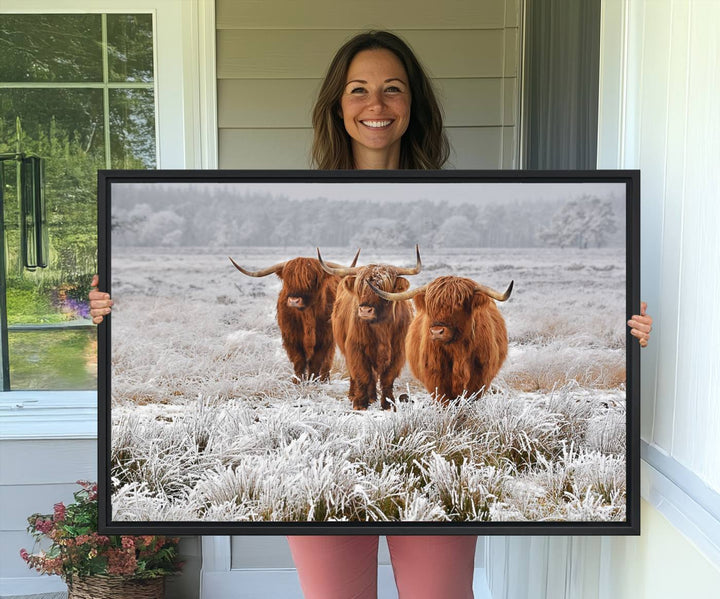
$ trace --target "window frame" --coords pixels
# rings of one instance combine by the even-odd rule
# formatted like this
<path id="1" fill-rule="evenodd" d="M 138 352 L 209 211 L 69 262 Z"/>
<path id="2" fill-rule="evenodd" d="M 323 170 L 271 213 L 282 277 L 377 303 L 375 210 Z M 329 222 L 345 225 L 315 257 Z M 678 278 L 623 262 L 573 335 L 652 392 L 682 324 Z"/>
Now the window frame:
<path id="1" fill-rule="evenodd" d="M 81 7 L 71 0 L 27 0 L 21 4 L 0 0 L 0 14 L 132 14 L 153 14 L 154 81 L 157 169 L 217 168 L 217 130 L 215 44 L 215 8 L 213 0 L 152 0 L 125 2 L 94 0 Z M 58 439 L 97 438 L 97 391 L 49 391 L 16 391 L 0 392 L 0 439 Z"/>

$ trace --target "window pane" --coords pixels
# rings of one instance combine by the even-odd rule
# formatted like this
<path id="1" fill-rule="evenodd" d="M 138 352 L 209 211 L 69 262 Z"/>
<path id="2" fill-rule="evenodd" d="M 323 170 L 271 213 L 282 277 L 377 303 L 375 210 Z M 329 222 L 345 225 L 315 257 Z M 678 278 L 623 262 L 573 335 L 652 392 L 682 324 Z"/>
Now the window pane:
<path id="1" fill-rule="evenodd" d="M 0 82 L 102 82 L 102 55 L 101 16 L 96 14 L 18 15 L 2 14 L 0 20 Z"/>
<path id="2" fill-rule="evenodd" d="M 11 357 L 10 381 L 13 389 L 50 390 L 63 390 L 94 389 L 97 385 L 97 370 L 96 355 L 97 351 L 96 328 L 92 327 L 84 330 L 66 330 L 9 332 L 9 350 Z"/>
<path id="3" fill-rule="evenodd" d="M 109 80 L 115 82 L 121 81 L 134 82 L 153 82 L 153 48 L 152 15 L 148 14 L 134 15 L 116 15 L 112 14 L 107 16 L 109 74 Z"/>
<path id="4" fill-rule="evenodd" d="M 13 332 L 13 325 L 60 324 L 87 318 L 87 296 L 91 276 L 96 270 L 97 168 L 104 168 L 103 90 L 57 89 L 4 89 L 0 103 L 0 153 L 16 150 L 16 118 L 21 117 L 21 150 L 45 158 L 45 195 L 50 258 L 48 267 L 31 271 L 23 268 L 20 244 L 19 207 L 16 184 L 16 162 L 10 159 L 2 164 L 5 176 L 3 209 L 6 256 L 8 321 L 9 326 L 11 389 L 89 389 L 95 386 L 94 374 L 87 374 L 86 361 L 95 359 L 90 348 L 95 330 L 67 331 Z"/>
<path id="5" fill-rule="evenodd" d="M 101 89 L 3 89 L 0 95 L 0 152 L 16 151 L 16 120 L 19 116 L 23 133 L 22 150 L 36 153 L 46 159 L 50 154 L 64 156 L 57 144 L 68 145 L 68 150 L 72 149 L 87 155 L 93 159 L 104 160 L 104 138 L 103 93 Z"/>
<path id="6" fill-rule="evenodd" d="M 154 107 L 154 90 L 140 89 L 130 90 L 110 90 L 110 117 L 111 163 L 113 169 L 147 169 L 154 168 L 156 164 L 155 122 Z"/>

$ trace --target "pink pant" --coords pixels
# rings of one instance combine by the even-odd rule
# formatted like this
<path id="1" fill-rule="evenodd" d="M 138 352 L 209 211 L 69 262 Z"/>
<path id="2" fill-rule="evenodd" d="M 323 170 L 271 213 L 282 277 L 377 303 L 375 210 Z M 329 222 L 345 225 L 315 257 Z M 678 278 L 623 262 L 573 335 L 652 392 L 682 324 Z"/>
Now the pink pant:
<path id="1" fill-rule="evenodd" d="M 473 599 L 472 585 L 474 569 L 474 558 L 477 536 L 388 536 L 387 538 L 399 599 Z M 358 536 L 289 536 L 288 540 L 300 580 L 305 599 L 377 599 L 377 568 L 378 536 Z"/>

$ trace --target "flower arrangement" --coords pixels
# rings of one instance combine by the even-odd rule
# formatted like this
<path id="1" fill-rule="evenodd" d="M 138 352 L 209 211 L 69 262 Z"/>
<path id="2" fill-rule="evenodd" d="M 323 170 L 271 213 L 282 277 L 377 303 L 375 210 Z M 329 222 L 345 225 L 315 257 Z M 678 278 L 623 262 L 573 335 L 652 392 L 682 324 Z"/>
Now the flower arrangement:
<path id="1" fill-rule="evenodd" d="M 178 572 L 182 566 L 178 559 L 178 539 L 161 536 L 105 536 L 97 533 L 97 485 L 86 481 L 77 481 L 81 488 L 74 493 L 75 502 L 66 506 L 62 503 L 55 504 L 53 515 L 32 514 L 28 519 L 28 531 L 35 539 L 35 547 L 49 540 L 50 547 L 33 554 L 22 548 L 19 554 L 27 564 L 42 574 L 59 575 L 70 584 L 77 578 L 100 576 L 120 577 L 140 580 L 161 577 Z"/>

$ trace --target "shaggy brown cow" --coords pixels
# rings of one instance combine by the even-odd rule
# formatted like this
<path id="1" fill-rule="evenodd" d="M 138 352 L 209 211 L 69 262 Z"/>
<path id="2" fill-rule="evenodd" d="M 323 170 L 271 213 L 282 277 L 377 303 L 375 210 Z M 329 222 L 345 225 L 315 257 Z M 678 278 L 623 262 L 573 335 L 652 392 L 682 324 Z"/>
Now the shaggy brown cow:
<path id="1" fill-rule="evenodd" d="M 355 410 L 365 410 L 377 397 L 378 380 L 381 388 L 381 405 L 384 410 L 390 408 L 390 401 L 394 401 L 393 385 L 405 362 L 405 338 L 412 316 L 412 308 L 409 302 L 392 303 L 381 299 L 371 291 L 368 283 L 374 284 L 377 288 L 388 291 L 401 292 L 409 288 L 409 282 L 401 275 L 413 275 L 419 273 L 422 267 L 418 248 L 416 247 L 417 262 L 415 267 L 409 268 L 373 264 L 362 267 L 342 269 L 326 267 L 318 249 L 318 258 L 328 273 L 344 277 L 341 281 L 332 315 L 332 325 L 335 341 L 345 357 L 350 377 L 349 397 Z"/>
<path id="2" fill-rule="evenodd" d="M 465 392 L 472 394 L 487 390 L 506 358 L 508 346 L 506 326 L 503 318 L 493 300 L 504 301 L 509 298 L 513 285 L 512 281 L 504 293 L 500 293 L 466 278 L 444 275 L 421 287 L 401 293 L 388 293 L 378 288 L 372 287 L 380 297 L 390 300 L 404 302 L 413 297 L 417 313 L 410 326 L 406 341 L 408 359 L 412 372 L 436 398 L 445 403 Z"/>
<path id="3" fill-rule="evenodd" d="M 263 277 L 274 273 L 284 282 L 277 301 L 277 319 L 281 334 L 283 345 L 294 368 L 296 381 L 307 378 L 328 379 L 334 355 L 334 345 L 330 320 L 339 281 L 339 277 L 326 273 L 317 259 L 300 257 L 257 271 L 249 271 L 240 266 L 230 257 L 232 264 L 244 274 L 254 277 Z M 352 267 L 356 264 L 360 249 L 353 260 Z M 341 265 L 333 264 L 336 268 Z"/>

